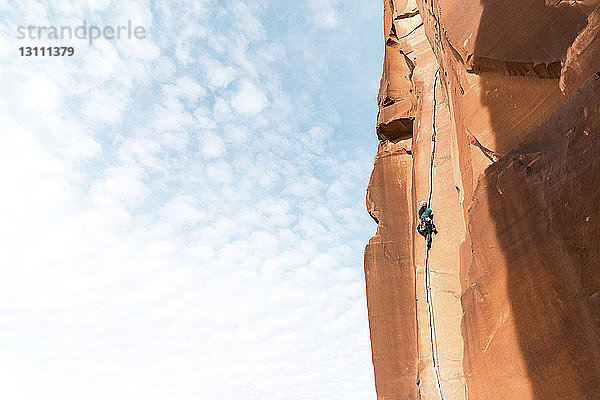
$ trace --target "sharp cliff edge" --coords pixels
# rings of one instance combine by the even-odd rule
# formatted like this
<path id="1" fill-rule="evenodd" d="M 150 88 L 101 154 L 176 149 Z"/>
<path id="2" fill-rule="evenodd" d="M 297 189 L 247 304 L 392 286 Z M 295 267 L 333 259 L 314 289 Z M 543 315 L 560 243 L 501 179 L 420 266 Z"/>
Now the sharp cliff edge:
<path id="1" fill-rule="evenodd" d="M 379 145 L 367 193 L 367 209 L 377 224 L 377 231 L 364 250 L 368 310 L 376 388 L 379 400 L 501 400 L 600 399 L 600 0 L 567 1 L 553 0 L 384 0 L 385 57 L 378 101 L 377 133 Z M 430 200 L 439 232 L 429 250 L 416 230 L 419 201 Z"/>

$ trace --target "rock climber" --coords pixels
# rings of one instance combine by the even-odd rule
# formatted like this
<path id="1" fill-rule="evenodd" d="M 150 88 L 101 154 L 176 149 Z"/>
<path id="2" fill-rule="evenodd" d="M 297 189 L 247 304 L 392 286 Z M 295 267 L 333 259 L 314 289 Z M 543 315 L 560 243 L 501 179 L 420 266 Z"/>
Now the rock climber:
<path id="1" fill-rule="evenodd" d="M 428 206 L 427 201 L 421 201 L 420 207 L 417 211 L 420 222 L 417 228 L 417 230 L 421 235 L 425 237 L 428 233 L 428 229 L 432 229 L 430 231 L 437 235 L 438 232 L 433 222 L 433 214 L 432 210 Z"/>

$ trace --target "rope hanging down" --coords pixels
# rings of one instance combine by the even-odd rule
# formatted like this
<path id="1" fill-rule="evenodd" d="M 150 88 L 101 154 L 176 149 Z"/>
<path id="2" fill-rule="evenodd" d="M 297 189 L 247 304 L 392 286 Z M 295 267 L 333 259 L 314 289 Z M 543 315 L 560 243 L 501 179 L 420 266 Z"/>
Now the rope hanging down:
<path id="1" fill-rule="evenodd" d="M 429 258 L 430 250 L 426 243 L 425 283 L 426 287 L 426 299 L 428 308 L 430 333 L 432 353 L 432 361 L 439 394 L 441 400 L 444 400 L 439 368 L 439 362 L 437 348 L 437 339 L 435 327 L 433 304 L 429 263 Z M 433 189 L 433 170 L 435 157 L 437 136 L 436 120 L 437 114 L 437 86 L 439 78 L 439 68 L 435 75 L 433 91 L 433 122 L 432 149 L 429 178 L 430 185 L 429 189 L 428 204 L 431 209 L 431 204 Z"/>

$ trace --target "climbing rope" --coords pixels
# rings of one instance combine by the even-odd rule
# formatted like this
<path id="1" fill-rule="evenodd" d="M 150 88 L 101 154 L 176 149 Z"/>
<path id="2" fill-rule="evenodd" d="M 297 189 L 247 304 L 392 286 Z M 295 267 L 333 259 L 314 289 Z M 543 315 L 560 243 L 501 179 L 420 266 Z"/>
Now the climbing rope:
<path id="1" fill-rule="evenodd" d="M 432 361 L 439 395 L 441 400 L 444 400 L 439 369 L 439 362 L 437 348 L 437 340 L 434 315 L 429 262 L 430 247 L 426 244 L 425 282 L 426 290 L 426 299 L 428 308 L 432 355 Z M 428 204 L 431 209 L 431 204 L 433 189 L 433 170 L 435 157 L 437 137 L 436 116 L 437 118 L 437 86 L 439 78 L 439 68 L 435 75 L 433 91 L 433 122 L 432 149 L 429 179 L 430 184 L 429 191 Z"/>

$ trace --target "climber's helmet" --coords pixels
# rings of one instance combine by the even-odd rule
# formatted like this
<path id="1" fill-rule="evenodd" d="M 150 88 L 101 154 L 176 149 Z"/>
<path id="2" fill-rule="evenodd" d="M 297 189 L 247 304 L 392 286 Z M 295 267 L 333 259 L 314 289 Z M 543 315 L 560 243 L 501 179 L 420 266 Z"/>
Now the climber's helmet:
<path id="1" fill-rule="evenodd" d="M 427 207 L 427 202 L 425 201 L 421 201 L 420 206 L 423 207 Z"/>

